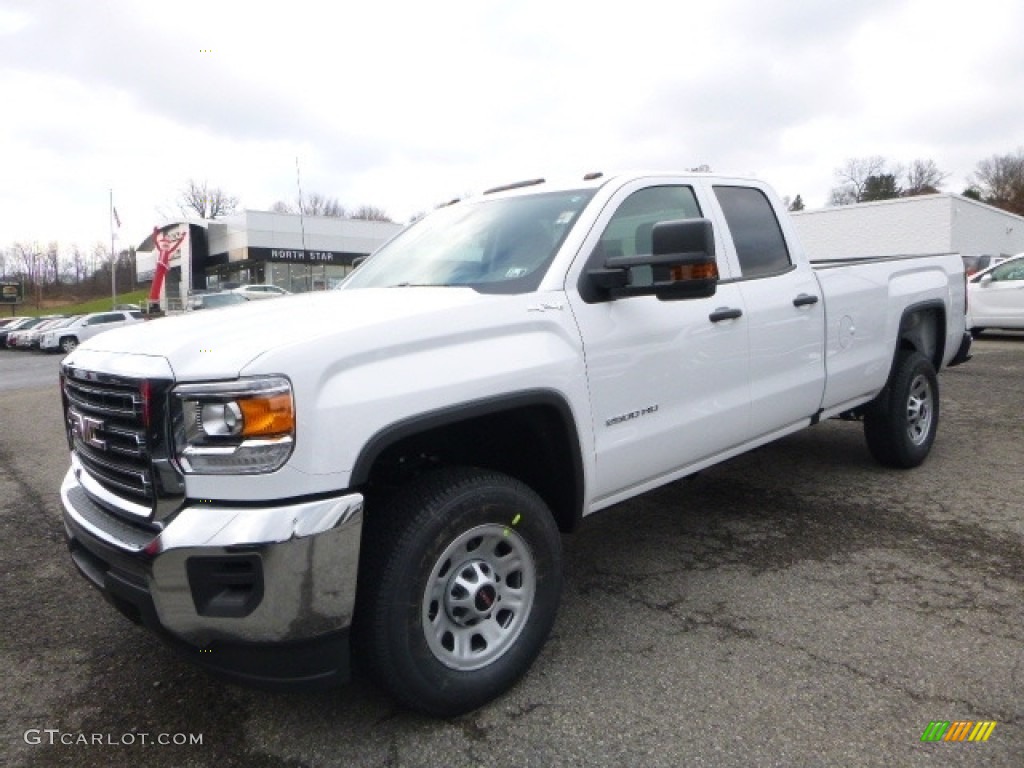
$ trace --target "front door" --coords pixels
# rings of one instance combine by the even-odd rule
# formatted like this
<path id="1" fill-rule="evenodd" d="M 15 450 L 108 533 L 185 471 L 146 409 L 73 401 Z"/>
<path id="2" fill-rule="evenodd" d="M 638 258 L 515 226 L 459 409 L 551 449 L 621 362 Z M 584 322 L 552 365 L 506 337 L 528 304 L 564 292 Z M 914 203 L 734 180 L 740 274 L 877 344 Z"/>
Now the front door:
<path id="1" fill-rule="evenodd" d="M 582 336 L 591 398 L 595 450 L 594 509 L 608 505 L 633 492 L 657 485 L 686 468 L 743 442 L 748 432 L 749 405 L 747 332 L 740 287 L 726 283 L 710 298 L 664 301 L 650 295 L 599 301 L 571 289 L 567 291 Z M 651 229 L 656 222 L 701 217 L 709 204 L 692 185 L 644 181 L 627 185 L 614 196 L 583 246 L 588 266 L 600 266 L 608 257 L 651 253 Z M 721 310 L 739 310 L 739 317 L 723 319 Z M 720 275 L 729 277 L 728 264 L 719 258 Z M 633 282 L 651 278 L 634 268 Z"/>

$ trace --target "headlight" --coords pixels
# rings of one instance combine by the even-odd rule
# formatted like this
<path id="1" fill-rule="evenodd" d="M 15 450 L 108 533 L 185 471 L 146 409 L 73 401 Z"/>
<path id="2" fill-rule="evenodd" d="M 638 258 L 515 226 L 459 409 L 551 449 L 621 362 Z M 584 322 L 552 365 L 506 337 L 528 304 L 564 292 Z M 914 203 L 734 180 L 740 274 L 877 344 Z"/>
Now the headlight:
<path id="1" fill-rule="evenodd" d="M 285 377 L 260 377 L 227 382 L 180 385 L 173 390 L 175 407 L 175 453 L 178 463 L 184 472 L 198 474 L 251 474 L 271 472 L 281 467 L 291 454 L 295 437 L 295 409 L 290 382 Z"/>

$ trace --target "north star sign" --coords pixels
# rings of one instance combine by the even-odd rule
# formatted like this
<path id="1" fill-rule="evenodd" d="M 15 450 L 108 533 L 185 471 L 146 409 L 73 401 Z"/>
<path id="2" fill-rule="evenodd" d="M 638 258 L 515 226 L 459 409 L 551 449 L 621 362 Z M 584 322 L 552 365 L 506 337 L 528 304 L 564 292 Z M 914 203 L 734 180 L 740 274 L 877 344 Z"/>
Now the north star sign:
<path id="1" fill-rule="evenodd" d="M 283 249 L 259 247 L 249 247 L 248 254 L 251 259 L 278 262 L 321 263 L 338 264 L 351 264 L 352 259 L 362 254 L 327 251 L 292 249 Z"/>

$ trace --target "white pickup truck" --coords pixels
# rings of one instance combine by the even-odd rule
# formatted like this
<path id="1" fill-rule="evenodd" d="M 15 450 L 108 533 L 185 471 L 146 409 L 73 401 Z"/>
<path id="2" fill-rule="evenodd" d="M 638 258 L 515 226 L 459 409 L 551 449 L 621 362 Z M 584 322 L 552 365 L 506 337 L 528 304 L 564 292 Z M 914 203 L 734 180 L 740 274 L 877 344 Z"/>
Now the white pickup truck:
<path id="1" fill-rule="evenodd" d="M 963 261 L 955 254 L 809 263 L 776 196 L 760 181 L 699 174 L 642 174 L 608 178 L 593 174 L 571 184 L 525 181 L 441 208 L 393 238 L 335 290 L 150 322 L 103 334 L 79 346 L 62 364 L 61 387 L 72 463 L 61 489 L 70 553 L 79 570 L 125 614 L 151 628 L 193 660 L 240 680 L 273 685 L 319 685 L 346 680 L 352 659 L 406 706 L 443 717 L 471 710 L 502 693 L 530 668 L 553 624 L 561 590 L 560 532 L 571 531 L 583 517 L 830 417 L 862 418 L 870 452 L 884 465 L 909 469 L 927 458 L 939 422 L 938 370 L 968 359 Z"/>

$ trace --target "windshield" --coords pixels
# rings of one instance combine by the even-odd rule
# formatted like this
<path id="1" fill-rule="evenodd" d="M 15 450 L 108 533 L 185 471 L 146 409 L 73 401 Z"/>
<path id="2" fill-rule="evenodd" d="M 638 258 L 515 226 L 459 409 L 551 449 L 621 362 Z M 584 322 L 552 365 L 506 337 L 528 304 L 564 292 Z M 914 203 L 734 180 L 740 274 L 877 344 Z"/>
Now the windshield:
<path id="1" fill-rule="evenodd" d="M 470 286 L 482 292 L 521 293 L 535 290 L 554 256 L 579 214 L 594 194 L 593 190 L 576 190 L 467 202 L 437 210 L 401 233 L 377 252 L 342 285 L 340 289 L 419 286 Z"/>

